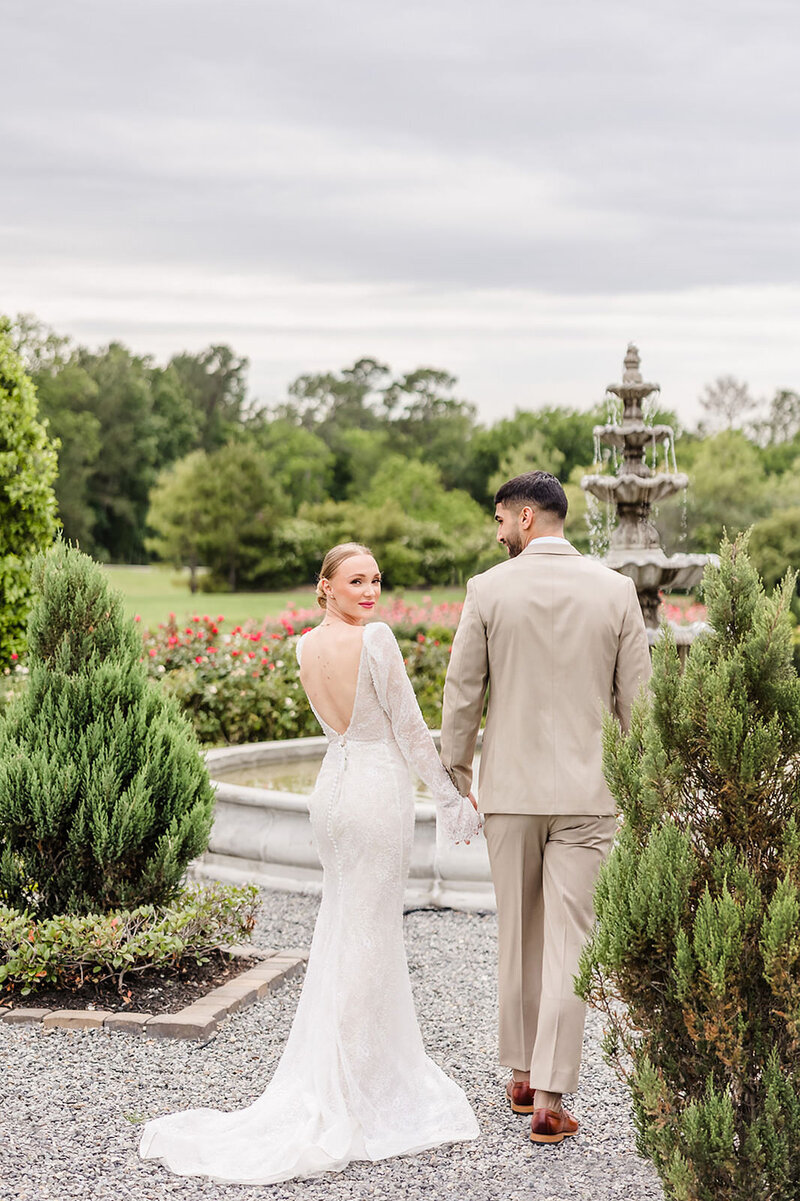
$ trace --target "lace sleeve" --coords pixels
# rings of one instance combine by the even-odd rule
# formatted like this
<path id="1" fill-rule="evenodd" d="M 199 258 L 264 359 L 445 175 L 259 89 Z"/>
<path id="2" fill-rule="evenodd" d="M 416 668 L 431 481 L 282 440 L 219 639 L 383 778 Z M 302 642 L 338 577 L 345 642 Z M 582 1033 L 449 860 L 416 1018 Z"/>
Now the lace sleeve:
<path id="1" fill-rule="evenodd" d="M 375 623 L 365 628 L 370 672 L 380 703 L 390 720 L 394 737 L 406 760 L 430 789 L 437 807 L 437 818 L 447 838 L 456 842 L 474 837 L 480 829 L 480 820 L 469 799 L 458 792 L 441 762 L 421 712 L 398 645 L 390 628 L 385 623 Z"/>

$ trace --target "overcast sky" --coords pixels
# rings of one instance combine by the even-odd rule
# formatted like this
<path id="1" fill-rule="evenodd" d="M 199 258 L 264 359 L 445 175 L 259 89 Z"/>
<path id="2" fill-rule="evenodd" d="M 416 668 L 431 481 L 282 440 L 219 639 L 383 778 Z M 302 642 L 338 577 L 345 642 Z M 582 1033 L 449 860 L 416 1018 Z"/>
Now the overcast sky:
<path id="1" fill-rule="evenodd" d="M 303 371 L 333 369 L 370 354 L 400 371 L 423 365 L 449 369 L 485 420 L 549 402 L 587 407 L 619 373 L 627 340 L 639 342 L 645 374 L 662 382 L 663 402 L 691 422 L 702 385 L 725 372 L 746 379 L 758 395 L 800 385 L 800 88 L 797 83 L 800 7 L 796 0 L 638 0 L 410 0 L 53 0 L 1 1 L 4 99 L 0 111 L 0 312 L 28 311 L 90 346 L 117 339 L 158 357 L 224 340 L 251 359 L 251 390 L 266 403 L 282 399 L 288 382 Z"/>

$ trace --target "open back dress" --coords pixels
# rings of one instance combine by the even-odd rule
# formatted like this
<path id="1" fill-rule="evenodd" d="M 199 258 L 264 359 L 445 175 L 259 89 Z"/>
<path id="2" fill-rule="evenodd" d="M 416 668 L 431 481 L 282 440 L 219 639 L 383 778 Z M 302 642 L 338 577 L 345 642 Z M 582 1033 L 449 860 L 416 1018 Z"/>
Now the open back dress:
<path id="1" fill-rule="evenodd" d="M 410 764 L 432 791 L 443 833 L 454 842 L 475 836 L 479 820 L 469 800 L 459 794 L 442 766 L 416 700 L 394 634 L 383 622 L 364 627 L 353 713 L 347 731 L 338 734 L 316 713 L 329 743 L 308 808 L 323 872 L 322 898 L 300 1001 L 283 1055 L 265 1092 L 247 1108 L 228 1113 L 207 1109 L 188 1110 L 149 1121 L 144 1129 L 139 1154 L 161 1160 L 175 1173 L 249 1184 L 265 1184 L 344 1168 L 352 1160 L 380 1160 L 478 1136 L 478 1125 L 464 1093 L 425 1053 L 413 1003 L 403 937 L 403 901 L 413 839 L 414 809 Z M 297 644 L 298 661 L 302 657 L 302 637 Z"/>

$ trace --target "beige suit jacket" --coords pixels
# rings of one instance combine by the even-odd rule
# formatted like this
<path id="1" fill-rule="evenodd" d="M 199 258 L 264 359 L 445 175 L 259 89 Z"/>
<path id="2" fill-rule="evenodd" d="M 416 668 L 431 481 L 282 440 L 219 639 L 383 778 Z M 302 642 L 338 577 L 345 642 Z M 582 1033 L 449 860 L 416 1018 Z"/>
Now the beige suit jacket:
<path id="1" fill-rule="evenodd" d="M 480 808 L 483 813 L 576 814 L 611 815 L 617 809 L 602 772 L 602 711 L 607 709 L 628 729 L 632 703 L 651 670 L 647 636 L 633 580 L 583 556 L 568 543 L 532 542 L 518 556 L 470 579 L 445 684 L 441 745 L 442 761 L 464 794 L 472 785 L 472 761 L 488 685 L 489 698 L 478 785 Z"/>

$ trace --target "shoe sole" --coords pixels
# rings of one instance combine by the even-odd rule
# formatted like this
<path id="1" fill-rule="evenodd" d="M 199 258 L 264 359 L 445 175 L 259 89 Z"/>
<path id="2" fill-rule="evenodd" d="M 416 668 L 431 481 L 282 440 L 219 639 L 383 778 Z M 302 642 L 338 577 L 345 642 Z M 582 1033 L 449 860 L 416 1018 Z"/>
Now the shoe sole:
<path id="1" fill-rule="evenodd" d="M 515 1113 L 524 1114 L 531 1114 L 534 1108 L 533 1104 L 529 1105 L 520 1105 L 512 1101 L 510 1101 L 511 1110 Z"/>
<path id="2" fill-rule="evenodd" d="M 578 1133 L 578 1131 L 565 1131 L 551 1136 L 531 1133 L 529 1137 L 532 1142 L 539 1144 L 557 1144 L 563 1141 L 567 1137 L 571 1137 Z"/>

